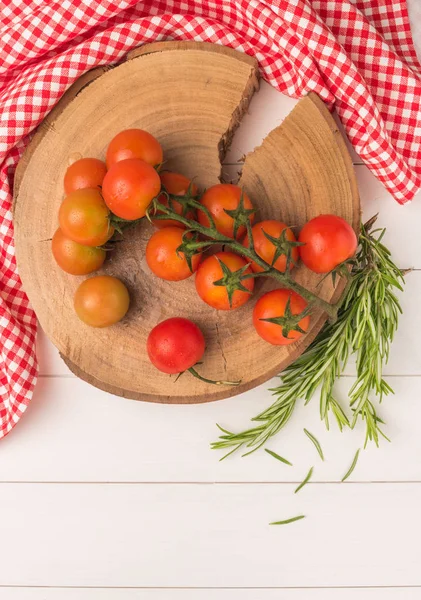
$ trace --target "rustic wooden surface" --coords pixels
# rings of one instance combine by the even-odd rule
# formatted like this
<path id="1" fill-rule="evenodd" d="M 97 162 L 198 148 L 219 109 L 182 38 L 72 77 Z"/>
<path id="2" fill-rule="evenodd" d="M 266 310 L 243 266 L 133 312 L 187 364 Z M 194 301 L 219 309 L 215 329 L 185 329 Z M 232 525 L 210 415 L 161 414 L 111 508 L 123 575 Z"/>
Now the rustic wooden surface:
<path id="1" fill-rule="evenodd" d="M 201 186 L 210 187 L 221 175 L 220 161 L 258 84 L 255 61 L 247 56 L 207 44 L 171 43 L 151 45 L 131 54 L 130 60 L 110 70 L 97 70 L 71 90 L 40 129 L 19 166 L 15 191 L 15 224 L 17 255 L 21 277 L 42 326 L 74 373 L 100 388 L 125 397 L 160 402 L 188 403 L 215 400 L 251 389 L 277 373 L 298 356 L 314 337 L 323 323 L 323 316 L 318 310 L 314 314 L 310 331 L 300 342 L 286 348 L 269 346 L 254 333 L 251 320 L 253 300 L 241 309 L 228 313 L 217 312 L 200 301 L 195 292 L 193 278 L 176 284 L 157 279 L 149 271 L 144 259 L 144 249 L 153 228 L 146 222 L 128 233 L 105 264 L 103 271 L 121 278 L 127 285 L 131 294 L 131 307 L 126 320 L 110 328 L 95 331 L 78 321 L 73 309 L 73 294 L 81 279 L 64 274 L 52 260 L 50 240 L 57 226 L 57 210 L 63 196 L 62 177 L 70 161 L 82 156 L 104 156 L 106 145 L 116 132 L 135 125 L 152 132 L 162 142 L 168 167 L 196 177 Z M 350 156 L 338 127 L 324 104 L 312 94 L 300 102 L 294 110 L 245 161 L 241 183 L 259 209 L 259 218 L 280 218 L 298 227 L 311 217 L 321 213 L 337 213 L 357 227 L 359 216 L 359 199 Z M 236 388 L 212 386 L 185 376 L 176 381 L 150 366 L 145 350 L 147 334 L 157 322 L 174 315 L 185 315 L 200 325 L 207 339 L 207 349 L 202 373 L 210 378 L 241 379 L 242 383 Z M 321 278 L 300 267 L 295 276 L 306 287 L 315 290 Z M 317 290 L 327 300 L 334 300 L 338 295 L 327 278 Z M 277 286 L 271 281 L 259 281 L 256 286 L 258 294 Z"/>

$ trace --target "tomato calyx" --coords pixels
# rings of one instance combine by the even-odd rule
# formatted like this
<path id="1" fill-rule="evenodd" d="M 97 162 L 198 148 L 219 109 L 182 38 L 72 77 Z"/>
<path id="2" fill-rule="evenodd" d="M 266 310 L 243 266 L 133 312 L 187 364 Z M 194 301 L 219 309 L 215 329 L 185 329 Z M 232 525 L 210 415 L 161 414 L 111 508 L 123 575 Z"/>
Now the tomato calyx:
<path id="1" fill-rule="evenodd" d="M 202 244 L 198 241 L 199 239 L 199 234 L 196 232 L 190 232 L 188 231 L 183 234 L 182 238 L 182 242 L 176 249 L 176 253 L 180 258 L 180 254 L 183 254 L 188 266 L 188 267 L 192 274 L 193 272 L 192 258 L 201 252 L 200 248 Z"/>
<path id="2" fill-rule="evenodd" d="M 318 288 L 324 281 L 327 277 L 331 276 L 333 286 L 337 285 L 335 284 L 338 277 L 343 278 L 350 280 L 352 267 L 356 265 L 355 259 L 351 258 L 344 261 L 335 267 L 335 268 L 324 275 L 317 285 Z"/>
<path id="3" fill-rule="evenodd" d="M 331 271 L 332 282 L 335 287 L 336 283 L 336 279 L 338 276 L 348 279 L 350 278 L 351 269 L 355 264 L 355 259 L 349 259 L 339 264 L 336 268 Z"/>
<path id="4" fill-rule="evenodd" d="M 123 235 L 125 229 L 127 229 L 139 223 L 143 218 L 132 220 L 130 220 L 119 217 L 112 213 L 110 213 L 109 220 L 109 224 L 121 235 Z"/>
<path id="5" fill-rule="evenodd" d="M 173 203 L 175 201 L 182 205 L 182 211 L 181 216 L 186 218 L 191 210 L 195 211 L 198 205 L 199 194 L 193 194 L 194 184 L 193 178 L 190 182 L 186 191 L 184 194 L 174 194 L 169 192 L 163 183 L 161 187 L 161 191 L 159 195 L 163 195 L 167 198 L 168 202 L 168 209 L 172 211 L 175 210 Z M 153 215 L 155 219 L 160 217 L 158 216 Z"/>
<path id="6" fill-rule="evenodd" d="M 292 330 L 302 334 L 307 332 L 301 328 L 299 322 L 311 312 L 311 305 L 308 305 L 301 313 L 297 314 L 292 313 L 291 308 L 291 301 L 290 296 L 287 301 L 283 315 L 278 317 L 266 318 L 259 319 L 260 321 L 272 323 L 281 327 L 282 327 L 282 334 L 286 339 L 290 339 L 289 334 Z"/>
<path id="7" fill-rule="evenodd" d="M 288 228 L 284 228 L 278 238 L 269 234 L 262 228 L 262 232 L 275 248 L 275 252 L 271 264 L 272 267 L 283 254 L 286 258 L 286 266 L 285 271 L 287 274 L 290 270 L 291 265 L 296 266 L 296 263 L 292 257 L 292 253 L 294 248 L 299 246 L 306 245 L 304 243 L 287 239 L 286 235 L 287 235 Z"/>
<path id="8" fill-rule="evenodd" d="M 230 307 L 232 307 L 232 302 L 234 291 L 242 291 L 250 294 L 253 292 L 243 285 L 242 281 L 260 275 L 255 273 L 246 273 L 250 266 L 250 263 L 248 263 L 236 271 L 232 271 L 223 261 L 216 257 L 223 272 L 223 277 L 212 284 L 218 286 L 225 287 L 227 292 Z"/>
<path id="9" fill-rule="evenodd" d="M 244 205 L 244 192 L 242 189 L 241 192 L 239 203 L 236 209 L 232 210 L 224 209 L 224 212 L 233 219 L 233 238 L 237 240 L 237 235 L 240 228 L 244 226 L 247 230 L 248 234 L 251 228 L 250 221 L 251 216 L 256 213 L 256 209 L 246 209 Z"/>

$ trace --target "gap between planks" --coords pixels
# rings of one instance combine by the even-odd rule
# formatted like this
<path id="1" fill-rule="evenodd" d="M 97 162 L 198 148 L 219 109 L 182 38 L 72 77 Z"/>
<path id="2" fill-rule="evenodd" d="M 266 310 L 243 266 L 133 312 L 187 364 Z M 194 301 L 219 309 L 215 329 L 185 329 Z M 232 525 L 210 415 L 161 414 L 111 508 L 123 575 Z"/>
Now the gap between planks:
<path id="1" fill-rule="evenodd" d="M 213 587 L 203 586 L 68 586 L 24 585 L 14 585 L 0 584 L 0 589 L 43 589 L 48 590 L 52 589 L 89 590 L 184 590 L 229 590 L 263 590 L 340 590 L 367 590 L 378 589 L 382 590 L 391 589 L 420 589 L 421 585 L 399 585 L 383 586 L 379 585 L 365 586 L 269 586 L 265 587 L 249 586 L 245 587 L 237 586 L 226 587 L 218 586 Z"/>
<path id="2" fill-rule="evenodd" d="M 66 481 L 56 480 L 41 481 L 19 480 L 0 480 L 0 486 L 5 485 L 86 485 L 93 486 L 97 485 L 118 486 L 124 486 L 128 485 L 133 486 L 153 485 L 158 486 L 206 486 L 253 485 L 258 486 L 262 485 L 293 486 L 302 483 L 302 480 L 292 481 L 199 481 L 195 480 L 189 481 L 108 481 L 84 481 L 70 480 Z M 339 481 L 309 481 L 305 486 L 332 485 L 344 485 L 348 486 L 357 485 L 387 485 L 391 484 L 398 485 L 421 485 L 421 480 L 383 480 L 365 481 L 361 480 L 351 481 Z"/>

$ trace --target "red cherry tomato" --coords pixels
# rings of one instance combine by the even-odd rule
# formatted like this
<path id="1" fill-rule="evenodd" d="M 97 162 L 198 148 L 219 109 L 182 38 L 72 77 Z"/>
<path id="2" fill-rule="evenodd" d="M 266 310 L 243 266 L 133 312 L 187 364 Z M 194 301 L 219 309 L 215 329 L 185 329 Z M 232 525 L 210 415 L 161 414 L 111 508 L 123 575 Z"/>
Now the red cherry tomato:
<path id="1" fill-rule="evenodd" d="M 104 178 L 107 171 L 105 163 L 99 159 L 93 158 L 82 158 L 82 159 L 75 161 L 67 170 L 64 177 L 64 187 L 66 195 L 67 195 L 76 190 L 88 188 L 97 188 L 101 187 Z"/>
<path id="2" fill-rule="evenodd" d="M 190 268 L 183 252 L 177 252 L 177 250 L 183 242 L 184 231 L 176 227 L 166 227 L 155 232 L 149 240 L 146 249 L 146 260 L 149 267 L 154 274 L 162 279 L 170 281 L 181 281 L 191 276 L 196 271 L 201 259 L 201 253 L 195 254 L 191 257 L 192 272 Z"/>
<path id="3" fill-rule="evenodd" d="M 191 182 L 188 178 L 180 174 L 167 171 L 160 174 L 161 182 L 167 192 L 173 195 L 185 195 L 190 187 L 191 194 L 196 195 L 198 191 L 197 186 Z M 174 227 L 185 229 L 185 226 L 177 221 L 172 219 L 156 219 L 152 218 L 152 222 L 157 228 Z M 183 207 L 181 203 L 173 199 L 172 202 L 172 208 L 177 214 L 182 215 L 183 213 Z M 165 206 L 168 206 L 168 199 L 163 193 L 158 197 L 158 201 Z M 190 208 L 185 215 L 187 219 L 195 219 L 195 211 Z M 157 214 L 160 214 L 158 210 Z"/>
<path id="4" fill-rule="evenodd" d="M 197 291 L 202 300 L 212 307 L 221 310 L 231 310 L 239 307 L 243 305 L 250 299 L 254 286 L 254 279 L 250 278 L 242 281 L 242 285 L 250 292 L 235 290 L 232 296 L 231 306 L 226 286 L 217 286 L 213 284 L 224 276 L 220 261 L 224 263 L 230 270 L 234 272 L 246 266 L 247 262 L 241 257 L 231 252 L 219 252 L 205 259 L 199 266 L 196 276 L 195 282 Z M 251 274 L 251 268 L 245 270 L 244 274 Z"/>
<path id="5" fill-rule="evenodd" d="M 163 152 L 161 146 L 156 138 L 146 131 L 139 129 L 128 129 L 119 133 L 111 140 L 106 153 L 106 163 L 108 168 L 120 161 L 132 158 L 138 158 L 153 166 L 160 165 L 163 161 Z"/>
<path id="6" fill-rule="evenodd" d="M 286 229 L 285 237 L 287 241 L 294 242 L 296 241 L 295 235 L 289 227 L 284 222 L 273 220 L 266 220 L 254 225 L 252 229 L 252 235 L 254 243 L 254 247 L 257 254 L 271 266 L 276 250 L 274 245 L 264 234 L 264 232 L 275 238 L 279 238 L 284 230 Z M 285 273 L 287 261 L 285 254 L 281 254 L 274 263 L 274 268 Z M 298 247 L 293 247 L 291 253 L 290 271 L 298 260 L 299 256 Z M 261 272 L 265 270 L 253 261 L 250 266 L 254 272 Z M 243 243 L 247 249 L 249 246 L 249 240 L 247 235 Z"/>
<path id="7" fill-rule="evenodd" d="M 289 309 L 292 316 L 302 313 L 307 306 L 307 302 L 299 295 L 292 290 L 282 289 L 277 289 L 264 294 L 257 302 L 253 311 L 253 324 L 258 334 L 266 341 L 273 345 L 288 345 L 300 338 L 304 334 L 295 330 L 290 330 L 287 337 L 284 334 L 284 327 L 282 325 L 262 320 L 288 316 L 287 309 L 288 299 L 290 303 Z M 307 331 L 310 323 L 310 318 L 307 314 L 298 322 L 298 326 L 304 331 Z"/>
<path id="8" fill-rule="evenodd" d="M 217 230 L 225 236 L 234 238 L 234 219 L 225 212 L 227 210 L 234 210 L 238 208 L 241 196 L 243 193 L 243 202 L 244 208 L 249 210 L 254 208 L 251 201 L 245 192 L 238 186 L 230 184 L 218 184 L 208 189 L 201 198 L 201 202 L 210 212 L 214 220 Z M 198 221 L 204 226 L 209 227 L 210 223 L 208 218 L 202 210 L 198 210 Z M 237 232 L 236 239 L 241 239 L 244 235 L 246 231 L 246 227 L 240 226 Z M 251 224 L 254 220 L 254 214 L 249 217 Z"/>
<path id="9" fill-rule="evenodd" d="M 311 270 L 317 273 L 327 273 L 331 271 L 340 264 L 353 256 L 356 252 L 358 241 L 355 233 L 353 229 L 343 218 L 333 215 L 321 215 L 310 220 L 302 229 L 299 235 L 299 241 L 304 243 L 305 245 L 299 247 L 300 256 L 304 264 Z"/>
<path id="10" fill-rule="evenodd" d="M 160 177 L 154 168 L 142 160 L 135 158 L 119 161 L 111 166 L 106 175 L 103 182 L 102 192 L 106 204 L 111 211 L 120 218 L 128 220 L 135 220 L 144 217 L 147 209 L 153 198 L 159 194 L 161 187 Z"/>
<path id="11" fill-rule="evenodd" d="M 152 329 L 148 337 L 147 344 L 147 350 L 151 363 L 159 370 L 168 374 L 177 374 L 185 371 L 192 367 L 201 360 L 205 350 L 205 339 L 199 327 L 190 320 L 183 318 L 170 318 L 160 323 Z"/>

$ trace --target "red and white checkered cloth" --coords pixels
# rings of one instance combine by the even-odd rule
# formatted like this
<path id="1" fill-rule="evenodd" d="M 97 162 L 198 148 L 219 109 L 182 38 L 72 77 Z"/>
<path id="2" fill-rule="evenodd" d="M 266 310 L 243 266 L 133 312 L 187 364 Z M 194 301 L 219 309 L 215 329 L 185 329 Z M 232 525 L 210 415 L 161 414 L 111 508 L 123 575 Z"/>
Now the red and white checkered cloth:
<path id="1" fill-rule="evenodd" d="M 32 394 L 37 374 L 35 348 L 36 318 L 21 287 L 14 254 L 11 194 L 15 167 L 34 129 L 72 83 L 85 72 L 97 66 L 118 61 L 132 48 L 146 42 L 161 40 L 194 40 L 226 45 L 257 57 L 265 79 L 288 96 L 300 97 L 313 90 L 330 105 L 335 105 L 351 141 L 360 156 L 399 203 L 409 202 L 421 186 L 421 69 L 413 46 L 405 0 L 171 0 L 48 0 L 0 0 L 0 439 L 11 430 L 24 412 Z"/>

